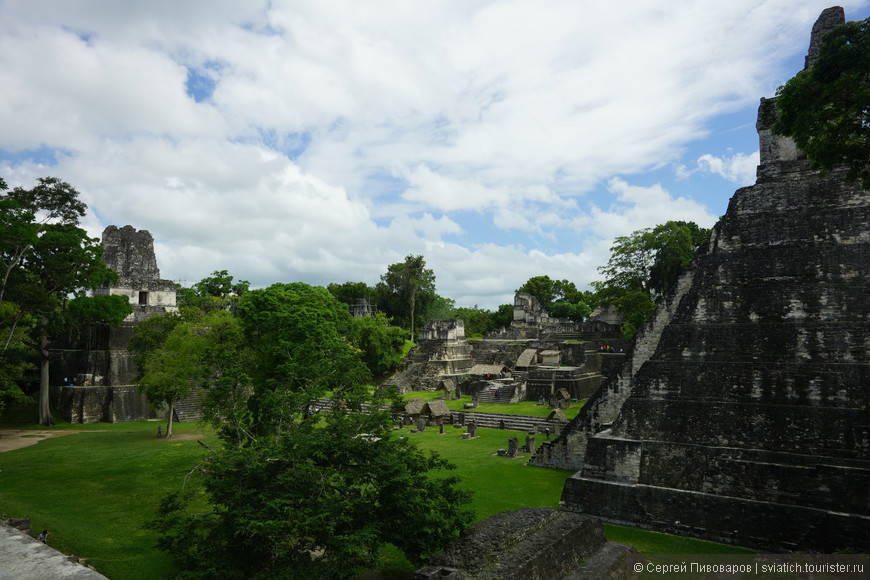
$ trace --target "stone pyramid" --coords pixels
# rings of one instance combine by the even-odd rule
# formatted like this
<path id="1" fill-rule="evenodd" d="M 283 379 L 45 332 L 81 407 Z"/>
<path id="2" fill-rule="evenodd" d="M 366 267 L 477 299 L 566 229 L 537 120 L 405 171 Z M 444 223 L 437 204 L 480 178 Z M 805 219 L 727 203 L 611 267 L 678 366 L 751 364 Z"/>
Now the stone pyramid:
<path id="1" fill-rule="evenodd" d="M 870 551 L 870 222 L 870 193 L 844 181 L 842 172 L 819 178 L 790 140 L 770 133 L 776 116 L 775 99 L 762 99 L 758 122 L 761 156 L 756 185 L 736 191 L 725 215 L 714 228 L 710 240 L 630 352 L 620 377 L 604 386 L 558 438 L 542 447 L 532 464 L 579 469 L 565 484 L 561 507 L 654 529 L 777 551 L 802 550 L 829 552 L 846 548 Z M 813 44 L 831 25 L 844 21 L 842 8 L 826 10 L 813 31 Z"/>

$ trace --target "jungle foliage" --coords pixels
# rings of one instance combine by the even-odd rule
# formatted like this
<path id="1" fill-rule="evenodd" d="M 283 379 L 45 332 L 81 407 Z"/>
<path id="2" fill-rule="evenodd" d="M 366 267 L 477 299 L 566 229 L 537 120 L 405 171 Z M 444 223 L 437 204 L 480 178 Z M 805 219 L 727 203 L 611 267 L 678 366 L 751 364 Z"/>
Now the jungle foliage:
<path id="1" fill-rule="evenodd" d="M 165 497 L 157 517 L 148 525 L 160 533 L 159 546 L 174 557 L 187 578 L 346 578 L 375 567 L 384 542 L 396 545 L 411 561 L 422 562 L 474 519 L 467 508 L 470 498 L 450 472 L 452 465 L 435 455 L 423 453 L 405 439 L 395 437 L 392 427 L 403 402 L 394 389 L 370 389 L 371 379 L 404 344 L 404 332 L 391 330 L 385 316 L 356 318 L 326 289 L 293 282 L 245 292 L 234 310 L 220 310 L 183 320 L 177 315 L 168 326 L 152 325 L 148 342 L 165 335 L 160 347 L 147 356 L 143 382 L 150 391 L 149 372 L 168 372 L 172 388 L 183 382 L 205 388 L 204 415 L 217 429 L 223 446 L 209 449 L 186 491 Z"/>
<path id="2" fill-rule="evenodd" d="M 870 18 L 861 21 L 849 22 L 837 27 L 823 38 L 817 59 L 811 67 L 800 72 L 778 89 L 776 103 L 778 117 L 773 129 L 778 134 L 792 137 L 799 148 L 807 154 L 813 168 L 825 175 L 839 165 L 848 167 L 847 179 L 860 181 L 863 189 L 870 190 Z"/>

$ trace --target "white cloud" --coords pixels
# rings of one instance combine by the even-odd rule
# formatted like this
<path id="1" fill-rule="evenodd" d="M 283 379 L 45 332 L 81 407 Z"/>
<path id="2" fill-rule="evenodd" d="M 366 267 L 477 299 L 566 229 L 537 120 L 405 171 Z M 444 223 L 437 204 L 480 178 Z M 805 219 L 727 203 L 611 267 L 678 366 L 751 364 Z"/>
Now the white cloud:
<path id="1" fill-rule="evenodd" d="M 739 185 L 750 185 L 755 182 L 756 170 L 760 160 L 759 151 L 750 154 L 738 153 L 731 155 L 715 156 L 711 154 L 704 154 L 697 159 L 695 168 L 690 169 L 682 165 L 677 167 L 676 174 L 679 179 L 684 179 L 696 173 L 712 173 Z"/>
<path id="2" fill-rule="evenodd" d="M 607 189 L 616 196 L 613 202 L 606 210 L 593 205 L 589 216 L 582 219 L 583 224 L 602 238 L 611 240 L 616 237 L 629 234 L 634 231 L 673 220 L 692 221 L 703 227 L 711 227 L 717 219 L 705 206 L 694 200 L 684 197 L 675 198 L 659 184 L 647 187 L 631 185 L 621 178 L 612 178 L 608 183 Z"/>
<path id="3" fill-rule="evenodd" d="M 687 4 L 624 2 L 433 0 L 426 3 L 280 0 L 240 2 L 225 0 L 119 2 L 110 0 L 0 1 L 0 172 L 11 185 L 32 183 L 37 175 L 57 175 L 76 186 L 93 211 L 86 223 L 93 234 L 109 223 L 148 229 L 157 237 L 160 266 L 166 276 L 194 281 L 218 268 L 261 285 L 280 280 L 375 282 L 388 265 L 416 252 L 435 265 L 442 295 L 485 304 L 509 295 L 530 276 L 544 273 L 580 283 L 593 279 L 611 238 L 673 218 L 711 225 L 710 201 L 671 194 L 667 183 L 649 187 L 630 185 L 641 172 L 671 166 L 745 183 L 755 164 L 752 155 L 704 156 L 686 169 L 685 148 L 708 136 L 710 120 L 724 113 L 747 114 L 753 124 L 756 102 L 793 74 L 785 62 L 805 50 L 812 21 L 827 4 L 819 0 L 700 0 Z M 209 97 L 198 103 L 186 90 L 190 70 L 215 83 Z M 867 1 L 844 1 L 849 17 L 856 6 L 867 12 Z M 614 198 L 611 204 L 591 202 L 603 188 Z"/>

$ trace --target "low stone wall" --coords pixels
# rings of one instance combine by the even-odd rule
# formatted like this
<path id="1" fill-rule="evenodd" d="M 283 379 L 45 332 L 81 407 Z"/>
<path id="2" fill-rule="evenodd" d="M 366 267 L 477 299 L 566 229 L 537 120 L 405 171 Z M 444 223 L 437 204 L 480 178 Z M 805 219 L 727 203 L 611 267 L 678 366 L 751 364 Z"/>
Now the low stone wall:
<path id="1" fill-rule="evenodd" d="M 43 580 L 53 578 L 61 578 L 71 580 L 107 580 L 107 578 L 94 570 L 72 561 L 69 557 L 23 532 L 4 523 L 0 523 L 0 580 Z"/>
<path id="2" fill-rule="evenodd" d="M 113 423 L 157 418 L 160 414 L 152 408 L 144 394 L 139 393 L 135 386 L 107 386 L 75 387 L 61 386 L 50 389 L 53 407 L 67 422 L 83 424 L 101 422 Z"/>
<path id="3" fill-rule="evenodd" d="M 867 516 L 801 506 L 740 498 L 702 492 L 587 478 L 578 473 L 566 481 L 561 500 L 564 509 L 586 513 L 594 512 L 605 521 L 653 529 L 667 533 L 693 536 L 717 542 L 737 544 L 772 552 L 801 551 L 828 553 L 849 548 L 865 553 L 870 549 L 866 539 L 870 521 Z"/>

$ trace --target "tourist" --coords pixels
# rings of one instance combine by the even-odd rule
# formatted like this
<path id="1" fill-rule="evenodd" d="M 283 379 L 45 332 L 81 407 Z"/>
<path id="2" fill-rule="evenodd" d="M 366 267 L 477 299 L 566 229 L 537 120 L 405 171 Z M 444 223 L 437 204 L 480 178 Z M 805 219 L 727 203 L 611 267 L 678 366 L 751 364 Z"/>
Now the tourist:
<path id="1" fill-rule="evenodd" d="M 48 532 L 47 530 L 43 530 L 39 535 L 37 538 L 40 542 L 45 544 L 47 541 Z"/>

